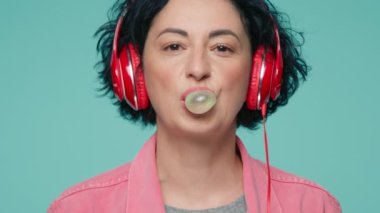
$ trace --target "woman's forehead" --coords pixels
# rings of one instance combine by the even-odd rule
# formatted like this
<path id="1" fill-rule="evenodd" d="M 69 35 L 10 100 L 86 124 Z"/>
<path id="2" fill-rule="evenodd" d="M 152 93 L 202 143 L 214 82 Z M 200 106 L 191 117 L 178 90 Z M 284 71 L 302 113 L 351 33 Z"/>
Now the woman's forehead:
<path id="1" fill-rule="evenodd" d="M 244 29 L 239 13 L 230 0 L 170 0 L 161 11 L 157 14 L 152 23 L 152 27 L 160 29 L 169 28 L 178 28 L 190 31 L 195 30 L 200 31 L 205 30 L 230 29 L 238 32 Z"/>

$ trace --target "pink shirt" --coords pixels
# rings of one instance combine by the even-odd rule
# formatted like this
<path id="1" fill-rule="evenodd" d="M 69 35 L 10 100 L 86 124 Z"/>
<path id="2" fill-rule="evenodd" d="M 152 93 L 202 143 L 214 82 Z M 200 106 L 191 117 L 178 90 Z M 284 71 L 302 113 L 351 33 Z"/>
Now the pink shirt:
<path id="1" fill-rule="evenodd" d="M 122 166 L 78 184 L 68 189 L 56 200 L 51 205 L 48 210 L 48 213 L 118 213 L 163 213 L 165 212 L 163 199 L 157 174 L 155 153 L 156 143 L 156 138 L 154 134 L 146 143 L 133 161 Z M 271 170 L 271 213 L 338 213 L 342 212 L 338 201 L 327 191 L 313 182 L 306 180 L 272 167 Z M 237 144 L 242 157 L 243 167 L 243 179 L 244 191 L 248 213 L 266 213 L 266 205 L 267 175 L 265 164 L 249 156 L 248 152 L 238 137 Z"/>

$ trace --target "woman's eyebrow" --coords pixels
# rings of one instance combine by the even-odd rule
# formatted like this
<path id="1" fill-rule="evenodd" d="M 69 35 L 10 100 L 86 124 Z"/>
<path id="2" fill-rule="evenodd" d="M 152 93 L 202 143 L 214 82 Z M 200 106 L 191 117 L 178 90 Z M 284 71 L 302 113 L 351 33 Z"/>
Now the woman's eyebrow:
<path id="1" fill-rule="evenodd" d="M 209 38 L 212 38 L 223 35 L 230 35 L 234 37 L 240 42 L 240 40 L 237 34 L 232 31 L 228 29 L 217 29 L 219 30 L 215 30 L 209 33 Z"/>
<path id="2" fill-rule="evenodd" d="M 215 30 L 209 33 L 209 38 L 212 38 L 224 35 L 230 35 L 234 37 L 239 41 L 240 41 L 239 37 L 237 34 L 232 31 L 228 29 L 217 29 L 219 30 Z M 171 33 L 178 34 L 184 37 L 188 37 L 188 33 L 185 31 L 181 29 L 177 28 L 167 28 L 163 30 L 158 34 L 157 38 L 166 33 Z"/>
<path id="3" fill-rule="evenodd" d="M 161 36 L 162 34 L 169 33 L 173 33 L 181 35 L 181 36 L 188 37 L 188 33 L 185 31 L 181 29 L 175 28 L 167 28 L 165 29 L 158 34 L 157 38 Z"/>

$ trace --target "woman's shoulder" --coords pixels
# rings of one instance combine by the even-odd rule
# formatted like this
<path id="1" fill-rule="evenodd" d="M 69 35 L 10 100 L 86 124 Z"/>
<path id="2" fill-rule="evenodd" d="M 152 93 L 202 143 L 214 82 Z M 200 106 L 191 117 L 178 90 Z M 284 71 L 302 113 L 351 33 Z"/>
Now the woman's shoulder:
<path id="1" fill-rule="evenodd" d="M 99 202 L 98 205 L 103 205 L 115 204 L 115 198 L 120 197 L 125 197 L 129 174 L 130 167 L 130 163 L 127 163 L 118 167 L 91 178 L 79 183 L 72 186 L 67 189 L 55 200 L 53 202 L 48 209 L 48 213 L 57 212 L 85 212 L 88 208 L 87 204 L 90 205 L 94 205 L 94 203 Z M 103 208 L 105 206 L 99 206 L 99 208 Z M 108 202 L 108 200 L 112 202 Z"/>
<path id="2" fill-rule="evenodd" d="M 309 212 L 321 212 L 317 210 L 317 208 L 326 209 L 322 212 L 342 212 L 341 207 L 337 199 L 328 191 L 320 185 L 312 181 L 307 179 L 275 167 L 271 165 L 271 179 L 272 191 L 275 196 L 273 197 L 281 203 L 283 208 L 292 208 L 293 205 L 287 205 L 287 203 L 300 204 L 304 210 L 306 210 Z M 254 167 L 253 169 L 260 167 L 260 170 L 266 173 L 266 164 L 256 159 L 252 158 L 252 162 L 251 166 Z M 309 210 L 314 209 L 311 211 Z"/>

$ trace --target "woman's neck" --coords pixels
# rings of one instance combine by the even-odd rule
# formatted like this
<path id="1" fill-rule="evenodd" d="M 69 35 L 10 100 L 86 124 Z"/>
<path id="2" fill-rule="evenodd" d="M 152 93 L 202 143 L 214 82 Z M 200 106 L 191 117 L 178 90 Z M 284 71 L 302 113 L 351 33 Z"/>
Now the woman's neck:
<path id="1" fill-rule="evenodd" d="M 235 128 L 228 131 L 203 137 L 199 135 L 189 136 L 183 136 L 184 134 L 169 133 L 157 127 L 157 148 L 156 152 L 158 173 L 164 198 L 165 203 L 172 206 L 188 209 L 199 209 L 210 208 L 228 204 L 238 198 L 243 193 L 242 178 L 242 164 L 237 151 L 236 143 Z"/>

